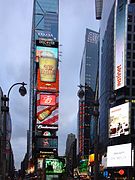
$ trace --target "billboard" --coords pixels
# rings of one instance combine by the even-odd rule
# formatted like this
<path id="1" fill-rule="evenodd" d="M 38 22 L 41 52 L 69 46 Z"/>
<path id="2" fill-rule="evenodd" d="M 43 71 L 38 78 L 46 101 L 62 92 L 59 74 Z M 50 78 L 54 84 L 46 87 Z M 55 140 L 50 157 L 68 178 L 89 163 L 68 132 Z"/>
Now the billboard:
<path id="1" fill-rule="evenodd" d="M 37 137 L 37 143 L 36 144 L 37 150 L 42 150 L 51 149 L 49 150 L 54 149 L 58 149 L 58 137 L 56 136 L 54 137 Z"/>
<path id="2" fill-rule="evenodd" d="M 36 127 L 37 130 L 41 130 L 44 131 L 49 130 L 54 131 L 58 130 L 58 125 L 52 125 L 46 124 L 48 125 L 42 124 L 37 124 Z"/>
<path id="3" fill-rule="evenodd" d="M 123 135 L 128 135 L 130 132 L 130 110 L 129 106 L 130 106 L 129 102 L 123 104 L 122 105 L 116 106 L 112 108 L 110 108 L 109 126 L 109 138 L 117 137 Z"/>
<path id="4" fill-rule="evenodd" d="M 45 82 L 41 81 L 40 74 L 40 72 L 38 68 L 37 77 L 37 90 L 41 91 L 45 91 L 50 92 L 48 91 L 54 92 L 58 92 L 59 90 L 59 70 L 57 70 L 56 75 L 56 81 L 54 82 Z"/>
<path id="5" fill-rule="evenodd" d="M 119 167 L 130 166 L 132 165 L 131 161 L 132 157 L 131 148 L 131 143 L 126 143 L 128 144 L 124 144 L 112 146 L 108 146 L 107 149 L 107 167 Z"/>
<path id="6" fill-rule="evenodd" d="M 45 167 L 46 173 L 47 174 L 60 174 L 65 172 L 66 165 L 65 164 L 65 159 L 46 159 L 45 161 L 45 165 L 46 169 Z"/>
<path id="7" fill-rule="evenodd" d="M 55 104 L 54 102 L 50 102 L 54 104 L 54 105 L 43 105 L 39 104 L 41 103 L 41 98 L 40 100 L 41 96 L 39 96 L 44 94 L 41 92 L 37 92 L 37 119 L 36 124 L 53 125 L 58 125 L 58 104 L 59 106 L 58 100 L 59 96 L 58 93 L 52 94 L 56 96 Z M 47 94 L 45 95 L 49 95 L 51 94 Z"/>
<path id="8" fill-rule="evenodd" d="M 44 159 L 42 158 L 37 158 L 37 169 L 42 169 L 43 167 L 43 163 Z"/>
<path id="9" fill-rule="evenodd" d="M 125 86 L 126 84 L 126 76 L 125 72 L 126 64 L 126 45 L 127 27 L 127 0 L 116 0 L 115 13 L 114 33 L 114 90 L 116 90 L 120 88 Z"/>
<path id="10" fill-rule="evenodd" d="M 46 39 L 42 38 L 38 40 L 36 40 L 36 62 L 39 62 L 39 58 L 42 57 L 44 57 L 49 54 L 54 54 L 52 55 L 56 58 L 58 58 L 58 42 L 56 41 L 50 40 L 52 39 Z"/>
<path id="11" fill-rule="evenodd" d="M 80 159 L 79 166 L 79 173 L 80 173 L 88 172 L 88 159 L 82 159 L 81 161 Z"/>
<path id="12" fill-rule="evenodd" d="M 40 93 L 40 105 L 48 106 L 52 106 L 56 104 L 56 95 L 47 93 L 47 94 L 44 93 Z"/>

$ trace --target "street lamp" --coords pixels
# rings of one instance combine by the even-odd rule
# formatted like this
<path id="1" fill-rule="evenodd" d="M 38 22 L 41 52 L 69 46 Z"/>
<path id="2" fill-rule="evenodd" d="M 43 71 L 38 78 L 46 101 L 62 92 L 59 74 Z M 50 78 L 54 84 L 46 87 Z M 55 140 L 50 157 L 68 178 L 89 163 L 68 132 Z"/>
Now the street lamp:
<path id="1" fill-rule="evenodd" d="M 17 85 L 21 85 L 19 89 L 19 94 L 20 92 L 21 96 L 25 96 L 27 93 L 27 89 L 26 91 L 25 85 L 27 85 L 27 84 L 23 82 L 21 83 L 16 83 L 11 86 L 8 91 L 7 96 L 5 95 L 1 97 L 2 103 L 1 109 L 3 118 L 3 138 L 4 140 L 3 147 L 4 145 L 3 150 L 5 153 L 5 155 L 3 157 L 4 162 L 3 163 L 3 180 L 6 180 L 6 175 L 8 175 L 7 162 L 6 148 L 7 146 L 7 114 L 9 111 L 9 96 L 12 88 Z"/>

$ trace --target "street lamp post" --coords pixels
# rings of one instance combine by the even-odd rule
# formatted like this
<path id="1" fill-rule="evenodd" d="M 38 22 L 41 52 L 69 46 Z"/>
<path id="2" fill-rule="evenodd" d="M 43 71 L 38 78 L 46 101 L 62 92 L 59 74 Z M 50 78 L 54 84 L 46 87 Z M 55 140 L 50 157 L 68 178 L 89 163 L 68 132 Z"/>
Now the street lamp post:
<path id="1" fill-rule="evenodd" d="M 25 85 L 27 85 L 27 84 L 23 82 L 21 83 L 16 83 L 11 86 L 8 91 L 7 96 L 5 95 L 1 97 L 2 103 L 1 109 L 3 118 L 3 139 L 4 141 L 3 146 L 3 150 L 4 154 L 3 159 L 4 163 L 3 161 L 3 179 L 1 180 L 6 180 L 6 176 L 8 175 L 7 162 L 7 156 L 6 152 L 7 144 L 7 114 L 9 111 L 9 96 L 12 88 L 17 85 L 21 85 L 20 89 L 19 87 L 19 94 L 20 92 L 21 96 L 25 96 L 27 92 L 26 87 L 25 89 Z"/>

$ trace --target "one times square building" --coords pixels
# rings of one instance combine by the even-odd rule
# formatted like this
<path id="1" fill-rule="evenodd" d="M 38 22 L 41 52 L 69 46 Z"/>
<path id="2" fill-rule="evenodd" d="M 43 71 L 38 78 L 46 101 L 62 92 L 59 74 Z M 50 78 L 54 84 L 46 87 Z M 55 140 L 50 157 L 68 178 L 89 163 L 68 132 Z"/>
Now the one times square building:
<path id="1" fill-rule="evenodd" d="M 86 29 L 85 42 L 84 50 L 81 63 L 80 74 L 80 84 L 79 86 L 80 88 L 78 92 L 79 102 L 78 122 L 78 148 L 79 158 L 82 159 L 88 159 L 88 157 L 90 153 L 90 147 L 92 143 L 92 140 L 94 136 L 94 132 L 92 130 L 94 126 L 94 121 L 92 121 L 92 102 L 94 98 L 96 83 L 97 76 L 98 62 L 98 51 L 99 37 L 99 33 L 89 29 Z"/>
<path id="2" fill-rule="evenodd" d="M 38 169 L 42 169 L 43 165 L 44 157 L 48 157 L 52 155 L 58 155 L 58 137 L 56 133 L 58 129 L 58 120 L 59 98 L 59 78 L 58 55 L 58 24 L 59 4 L 59 0 L 34 0 L 33 5 L 33 16 L 32 27 L 31 48 L 30 71 L 30 99 L 29 128 L 29 132 L 28 153 L 31 167 L 34 163 L 34 167 Z"/>
<path id="3" fill-rule="evenodd" d="M 100 51 L 99 74 L 99 100 L 100 104 L 99 127 L 99 153 L 101 158 L 100 161 L 104 175 L 114 179 L 115 177 L 120 178 L 125 178 L 130 179 L 135 176 L 134 162 L 135 136 L 135 1 L 121 0 L 117 0 L 115 1 L 103 1 L 102 12 L 100 18 L 101 18 L 100 37 Z M 110 104 L 109 97 L 115 93 L 117 98 Z M 99 20 L 99 13 L 97 18 Z M 96 3 L 100 3 L 97 0 Z"/>

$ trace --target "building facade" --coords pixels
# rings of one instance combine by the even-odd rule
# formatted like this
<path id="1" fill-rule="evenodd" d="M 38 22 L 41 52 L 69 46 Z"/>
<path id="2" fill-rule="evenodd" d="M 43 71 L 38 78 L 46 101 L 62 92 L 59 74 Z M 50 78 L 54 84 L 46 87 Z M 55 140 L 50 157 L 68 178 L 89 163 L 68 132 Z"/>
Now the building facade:
<path id="1" fill-rule="evenodd" d="M 77 140 L 74 134 L 70 133 L 69 135 L 68 133 L 66 144 L 66 149 L 65 153 L 66 157 L 66 171 L 67 177 L 72 178 L 74 177 L 74 170 L 77 166 Z"/>
<path id="2" fill-rule="evenodd" d="M 104 160 L 107 154 L 107 163 L 104 163 L 104 171 L 108 170 L 111 174 L 111 178 L 120 177 L 124 177 L 130 179 L 135 176 L 134 173 L 134 135 L 135 131 L 134 100 L 134 40 L 134 22 L 135 10 L 134 12 L 135 5 L 135 1 L 119 0 L 114 1 L 103 1 L 102 17 L 101 21 L 100 34 L 100 51 L 99 74 L 99 100 L 100 104 L 99 127 L 99 153 Z M 109 98 L 115 91 L 116 97 L 114 102 L 110 105 Z M 127 158 L 126 154 L 130 155 L 129 162 L 123 161 Z M 117 156 L 116 154 L 123 154 L 123 158 L 121 155 Z M 118 162 L 117 159 L 121 159 Z M 113 157 L 114 161 L 111 160 Z M 121 172 L 121 168 L 122 170 L 122 175 Z"/>
<path id="3" fill-rule="evenodd" d="M 34 162 L 34 168 L 38 169 L 38 168 L 42 169 L 43 163 L 42 163 L 41 167 L 38 167 L 38 162 L 38 158 L 42 158 L 42 162 L 44 161 L 44 157 L 48 157 L 50 155 L 57 155 L 58 151 L 58 138 L 56 134 L 58 127 L 59 88 L 59 70 L 58 63 L 59 65 L 58 54 L 58 24 L 59 4 L 59 0 L 34 0 L 33 7 L 32 35 L 31 38 L 31 48 L 30 71 L 30 102 L 29 125 L 29 132 L 28 157 L 30 161 Z"/>
<path id="4" fill-rule="evenodd" d="M 99 34 L 96 32 L 89 29 L 86 29 L 85 41 L 85 45 L 81 63 L 80 74 L 80 88 L 78 92 L 79 102 L 78 122 L 78 152 L 80 159 L 83 159 L 88 158 L 90 151 L 90 147 L 92 143 L 91 140 L 90 135 L 93 136 L 90 132 L 93 125 L 94 121 L 92 121 L 92 102 L 94 98 L 95 89 L 96 85 L 97 72 L 98 68 L 98 50 Z"/>

